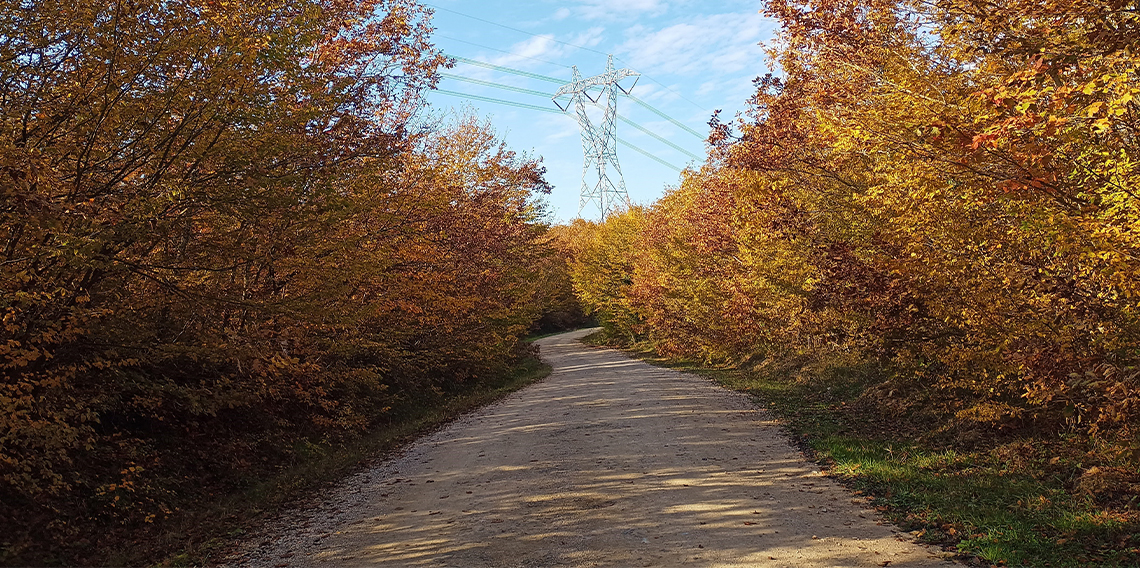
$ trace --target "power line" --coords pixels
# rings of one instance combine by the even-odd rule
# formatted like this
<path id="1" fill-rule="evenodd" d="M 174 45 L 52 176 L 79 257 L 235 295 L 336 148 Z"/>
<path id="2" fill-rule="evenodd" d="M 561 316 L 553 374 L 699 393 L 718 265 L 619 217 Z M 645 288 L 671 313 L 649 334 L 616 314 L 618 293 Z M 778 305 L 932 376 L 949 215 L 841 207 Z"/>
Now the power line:
<path id="1" fill-rule="evenodd" d="M 542 35 L 516 28 L 508 26 L 464 13 L 430 4 L 424 4 L 424 5 L 478 21 L 496 26 L 513 31 L 536 37 L 542 37 L 547 38 L 554 42 L 571 47 L 603 55 L 608 55 L 600 51 L 555 39 L 550 36 Z"/>
<path id="2" fill-rule="evenodd" d="M 642 76 L 655 83 L 661 87 L 703 111 L 708 112 L 708 110 L 697 103 L 691 100 L 669 87 L 650 76 L 642 74 Z M 622 63 L 626 63 L 623 60 Z"/>
<path id="3" fill-rule="evenodd" d="M 518 75 L 534 79 L 561 84 L 565 84 L 565 80 L 515 69 L 453 55 L 445 54 L 445 56 L 460 62 L 499 71 Z"/>
<path id="4" fill-rule="evenodd" d="M 523 58 L 568 69 L 571 67 L 569 66 L 532 57 L 518 54 L 509 51 L 496 48 L 457 38 L 437 33 L 434 36 L 466 44 L 477 47 L 502 53 L 515 57 Z"/>
<path id="5" fill-rule="evenodd" d="M 618 118 L 627 124 L 665 144 L 687 155 L 696 160 L 702 160 L 699 156 L 690 152 L 662 137 L 635 123 L 624 116 L 618 115 Z"/>
<path id="6" fill-rule="evenodd" d="M 667 120 L 698 138 L 704 140 L 706 137 L 673 118 L 660 111 L 634 96 L 627 93 L 628 97 L 641 106 Z"/>
<path id="7" fill-rule="evenodd" d="M 534 110 L 542 112 L 564 115 L 565 113 L 551 108 L 488 97 L 473 95 L 442 89 L 435 89 L 434 92 L 461 98 L 466 98 L 517 107 L 530 110 Z M 682 171 L 682 169 L 663 160 L 627 141 L 618 137 L 617 141 L 622 144 L 663 165 L 678 172 Z"/>
<path id="8" fill-rule="evenodd" d="M 659 158 L 623 139 L 619 137 L 616 140 L 620 143 L 657 162 L 675 171 L 680 172 L 682 171 L 682 169 L 667 162 Z"/>
<path id="9" fill-rule="evenodd" d="M 450 9 L 430 4 L 424 4 L 424 5 L 478 21 L 513 31 L 535 37 L 543 37 L 560 44 L 602 55 L 609 55 L 600 51 L 590 48 L 555 39 L 549 35 L 543 35 L 512 27 Z M 670 92 L 701 110 L 707 112 L 707 109 L 682 95 L 669 87 L 647 75 L 643 75 L 648 79 Z M 623 64 L 630 65 L 619 58 L 614 58 Z"/>
<path id="10" fill-rule="evenodd" d="M 496 88 L 547 98 L 552 98 L 551 94 L 533 90 L 521 88 L 489 81 L 479 80 L 448 73 L 441 73 L 440 75 L 445 78 Z M 619 114 L 617 118 L 629 125 L 663 143 L 688 156 L 695 160 L 702 161 L 701 157 L 664 138 L 634 122 L 628 118 Z"/>
<path id="11" fill-rule="evenodd" d="M 582 77 L 577 67 L 572 67 L 573 75 L 572 80 L 558 89 L 551 98 L 557 104 L 558 97 L 569 96 L 566 111 L 573 105 L 578 121 L 582 140 L 584 158 L 579 207 L 579 215 L 588 204 L 596 203 L 601 211 L 602 219 L 619 207 L 630 203 L 616 148 L 616 124 L 618 93 L 625 91 L 618 85 L 622 79 L 639 76 L 636 72 L 628 68 L 616 69 L 613 64 L 613 57 L 609 55 L 604 73 L 586 78 Z M 585 104 L 587 100 L 595 104 L 606 101 L 601 120 L 596 123 L 588 116 Z M 595 86 L 603 91 L 598 98 L 589 97 L 588 91 Z M 595 183 L 588 183 L 588 179 L 596 179 Z M 592 169 L 596 175 L 590 175 Z"/>
<path id="12" fill-rule="evenodd" d="M 521 93 L 543 97 L 548 99 L 552 96 L 549 93 L 511 86 L 493 82 L 475 79 L 447 73 L 440 73 L 440 76 L 449 79 L 475 84 L 513 91 Z"/>
<path id="13" fill-rule="evenodd" d="M 532 110 L 558 114 L 565 114 L 560 111 L 551 108 L 505 100 L 463 93 L 441 89 L 435 89 L 434 92 L 462 98 L 466 98 L 501 104 Z"/>
<path id="14" fill-rule="evenodd" d="M 446 55 L 449 57 L 458 61 L 465 63 L 490 69 L 554 83 L 564 84 L 565 80 L 533 73 L 453 55 Z M 643 107 L 675 125 L 703 141 L 706 137 L 675 119 L 638 98 L 630 94 L 625 94 L 632 100 Z"/>

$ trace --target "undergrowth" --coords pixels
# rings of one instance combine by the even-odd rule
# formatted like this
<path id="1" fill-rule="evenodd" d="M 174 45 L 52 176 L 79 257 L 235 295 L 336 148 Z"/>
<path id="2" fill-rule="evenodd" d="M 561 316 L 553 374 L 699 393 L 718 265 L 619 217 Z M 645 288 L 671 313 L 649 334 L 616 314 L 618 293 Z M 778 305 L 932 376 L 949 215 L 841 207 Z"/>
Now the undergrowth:
<path id="1" fill-rule="evenodd" d="M 459 391 L 418 398 L 391 413 L 393 418 L 353 441 L 337 444 L 318 441 L 305 442 L 292 450 L 294 461 L 271 476 L 232 481 L 242 490 L 222 495 L 206 495 L 201 502 L 184 506 L 179 514 L 151 534 L 140 535 L 136 541 L 114 543 L 115 551 L 104 557 L 102 564 L 111 566 L 156 564 L 162 566 L 191 566 L 215 564 L 220 561 L 231 544 L 265 519 L 286 508 L 293 506 L 322 486 L 333 483 L 359 468 L 465 413 L 499 399 L 547 376 L 551 368 L 532 356 L 522 360 L 505 374 L 474 383 Z"/>

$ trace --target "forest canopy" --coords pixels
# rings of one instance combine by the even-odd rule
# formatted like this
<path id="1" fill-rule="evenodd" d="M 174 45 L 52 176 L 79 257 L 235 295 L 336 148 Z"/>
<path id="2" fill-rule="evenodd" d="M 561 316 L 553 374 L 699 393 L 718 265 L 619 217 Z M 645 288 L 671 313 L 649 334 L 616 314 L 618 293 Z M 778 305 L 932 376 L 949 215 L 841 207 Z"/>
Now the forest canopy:
<path id="1" fill-rule="evenodd" d="M 447 61 L 430 43 L 429 12 L 409 0 L 224 2 L 212 0 L 73 2 L 11 0 L 0 5 L 0 468 L 0 511 L 5 533 L 0 561 L 88 563 L 90 527 L 105 526 L 105 538 L 172 517 L 180 506 L 288 463 L 305 444 L 349 439 L 396 413 L 402 404 L 503 371 L 520 353 L 520 341 L 554 295 L 536 274 L 550 264 L 543 194 L 549 191 L 540 161 L 508 150 L 485 122 L 465 115 L 443 119 L 424 113 L 423 95 Z"/>
<path id="2" fill-rule="evenodd" d="M 1138 124 L 1140 15 L 1134 2 L 1011 1 L 771 0 L 764 11 L 782 25 L 778 38 L 767 47 L 773 72 L 758 78 L 748 112 L 735 121 L 713 118 L 708 164 L 684 173 L 681 183 L 652 206 L 609 218 L 604 224 L 580 223 L 573 284 L 615 337 L 646 341 L 664 353 L 713 361 L 754 363 L 779 356 L 838 357 L 877 362 L 891 379 L 866 395 L 894 408 L 898 416 L 938 414 L 967 427 L 1080 433 L 1109 441 L 1120 455 L 1140 457 L 1140 188 Z"/>
<path id="3" fill-rule="evenodd" d="M 1003 565 L 1134 566 L 1140 555 L 1140 334 L 1140 8 L 1135 1 L 1031 0 L 768 0 L 763 11 L 780 25 L 777 37 L 766 46 L 770 72 L 757 78 L 747 111 L 734 119 L 713 115 L 706 164 L 689 170 L 656 202 L 598 222 L 576 221 L 566 232 L 572 257 L 572 282 L 583 304 L 605 327 L 604 340 L 654 352 L 678 365 L 699 365 L 719 380 L 756 396 L 831 473 L 871 496 L 884 515 L 929 541 Z"/>

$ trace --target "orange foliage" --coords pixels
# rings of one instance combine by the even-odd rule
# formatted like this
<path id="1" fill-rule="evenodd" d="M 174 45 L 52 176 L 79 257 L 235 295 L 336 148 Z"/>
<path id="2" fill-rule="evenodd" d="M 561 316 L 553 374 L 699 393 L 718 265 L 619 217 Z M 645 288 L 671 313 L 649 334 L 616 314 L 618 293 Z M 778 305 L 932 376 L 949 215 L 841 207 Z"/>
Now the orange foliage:
<path id="1" fill-rule="evenodd" d="M 0 309 L 0 512 L 7 537 L 1 560 L 81 562 L 92 547 L 77 537 L 96 522 L 129 535 L 132 526 L 161 521 L 179 505 L 286 463 L 299 440 L 338 440 L 355 435 L 410 400 L 497 372 L 510 363 L 524 334 L 543 309 L 537 271 L 549 256 L 539 194 L 549 191 L 539 162 L 506 150 L 485 124 L 466 117 L 444 127 L 416 119 L 423 91 L 433 85 L 444 59 L 429 43 L 428 13 L 410 0 L 223 2 L 219 1 L 5 2 L 0 7 Z"/>
<path id="2" fill-rule="evenodd" d="M 1138 124 L 1140 18 L 1130 3 L 1029 0 L 996 4 L 981 0 L 920 3 L 889 0 L 780 0 L 767 3 L 767 13 L 784 24 L 769 52 L 777 72 L 759 79 L 748 115 L 732 125 L 713 119 L 709 165 L 686 173 L 681 184 L 653 206 L 629 243 L 627 265 L 607 271 L 630 280 L 610 298 L 582 297 L 590 306 L 625 305 L 635 333 L 666 351 L 715 360 L 743 361 L 774 354 L 861 354 L 896 371 L 900 396 L 922 392 L 914 401 L 936 401 L 960 420 L 1052 430 L 1069 428 L 1134 444 L 1140 417 L 1140 199 Z"/>

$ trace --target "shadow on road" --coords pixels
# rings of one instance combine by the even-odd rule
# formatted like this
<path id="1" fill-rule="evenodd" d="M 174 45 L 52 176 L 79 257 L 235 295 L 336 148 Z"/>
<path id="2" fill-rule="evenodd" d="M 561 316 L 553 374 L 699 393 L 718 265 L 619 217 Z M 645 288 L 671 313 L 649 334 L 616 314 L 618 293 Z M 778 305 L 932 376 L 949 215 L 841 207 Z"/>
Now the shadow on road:
<path id="1" fill-rule="evenodd" d="M 366 505 L 328 536 L 318 535 L 301 557 L 317 563 L 381 566 L 908 566 L 948 565 L 922 547 L 900 541 L 895 533 L 853 502 L 843 489 L 811 469 L 764 414 L 739 395 L 718 388 L 699 378 L 642 364 L 613 351 L 586 348 L 574 340 L 584 332 L 540 340 L 543 358 L 556 368 L 551 377 L 418 443 L 397 461 L 376 471 L 362 491 Z"/>

